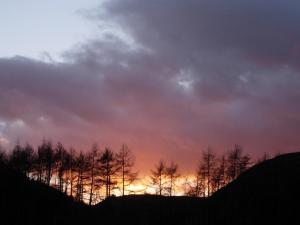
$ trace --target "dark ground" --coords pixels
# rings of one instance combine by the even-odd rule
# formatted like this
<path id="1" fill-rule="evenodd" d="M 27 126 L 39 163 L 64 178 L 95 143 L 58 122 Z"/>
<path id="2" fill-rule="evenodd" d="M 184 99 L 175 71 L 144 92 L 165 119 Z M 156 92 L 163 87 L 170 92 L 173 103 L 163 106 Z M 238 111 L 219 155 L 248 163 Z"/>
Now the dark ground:
<path id="1" fill-rule="evenodd" d="M 0 175 L 1 179 L 0 188 L 0 224 L 7 225 L 46 225 L 63 224 L 74 225 L 78 224 L 131 225 L 178 225 L 196 224 L 203 225 L 231 225 L 280 224 L 284 225 L 293 224 L 300 224 L 300 172 L 300 153 L 293 153 L 280 156 L 253 167 L 244 173 L 236 180 L 207 199 L 184 197 L 164 197 L 148 195 L 117 197 L 110 198 L 93 207 L 89 207 L 76 202 L 53 188 L 29 180 L 24 176 L 12 170 L 4 165 L 0 165 Z"/>

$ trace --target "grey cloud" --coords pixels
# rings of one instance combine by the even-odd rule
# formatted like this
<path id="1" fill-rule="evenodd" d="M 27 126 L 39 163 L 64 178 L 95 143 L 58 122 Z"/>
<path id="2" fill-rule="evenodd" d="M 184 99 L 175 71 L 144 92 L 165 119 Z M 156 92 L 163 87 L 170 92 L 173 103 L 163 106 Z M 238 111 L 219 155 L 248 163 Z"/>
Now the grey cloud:
<path id="1" fill-rule="evenodd" d="M 39 141 L 44 136 L 81 146 L 85 146 L 97 140 L 103 144 L 118 146 L 124 141 L 129 143 L 145 165 L 150 164 L 147 160 L 165 156 L 177 160 L 179 155 L 186 151 L 185 157 L 180 157 L 183 167 L 187 168 L 203 148 L 210 145 L 222 151 L 239 142 L 256 155 L 263 151 L 294 150 L 300 147 L 299 139 L 297 135 L 300 131 L 300 82 L 298 62 L 300 29 L 297 24 L 300 4 L 296 2 L 273 1 L 268 4 L 258 1 L 214 1 L 202 0 L 170 1 L 113 0 L 107 2 L 98 9 L 93 9 L 94 20 L 103 26 L 113 23 L 119 31 L 106 29 L 104 34 L 64 52 L 64 62 L 55 62 L 47 63 L 20 57 L 0 60 L 0 121 L 9 125 L 1 130 L 1 135 L 12 140 L 21 136 L 24 140 Z M 18 120 L 24 121 L 24 127 L 16 129 L 10 126 Z"/>
<path id="2" fill-rule="evenodd" d="M 197 58 L 200 51 L 236 51 L 241 54 L 260 58 L 266 61 L 271 61 L 287 63 L 291 62 L 295 63 L 297 55 L 299 56 L 299 41 L 300 29 L 298 25 L 300 3 L 293 1 L 288 2 L 277 0 L 269 4 L 259 1 L 211 1 L 205 0 L 197 1 L 193 0 L 181 1 L 138 1 L 126 0 L 124 1 L 109 1 L 107 4 L 109 14 L 104 14 L 105 18 L 110 17 L 118 23 L 122 24 L 125 29 L 132 33 L 135 38 L 143 44 L 149 45 L 157 51 L 161 48 L 169 50 L 171 53 L 181 51 L 180 57 Z M 178 54 L 169 54 L 175 57 Z M 100 18 L 103 18 L 100 13 Z"/>

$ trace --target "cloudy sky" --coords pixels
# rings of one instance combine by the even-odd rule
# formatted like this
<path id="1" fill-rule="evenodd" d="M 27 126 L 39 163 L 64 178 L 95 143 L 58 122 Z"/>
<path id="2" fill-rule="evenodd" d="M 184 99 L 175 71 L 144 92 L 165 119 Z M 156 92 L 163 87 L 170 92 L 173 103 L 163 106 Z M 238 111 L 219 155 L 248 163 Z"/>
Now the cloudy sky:
<path id="1" fill-rule="evenodd" d="M 160 158 L 177 161 L 184 170 L 193 169 L 202 150 L 210 146 L 218 153 L 226 151 L 238 142 L 249 153 L 257 157 L 267 151 L 272 154 L 300 150 L 300 1 L 273 0 L 267 3 L 260 0 L 183 0 L 97 0 L 60 0 L 47 1 L 31 0 L 25 1 L 5 0 L 0 4 L 0 144 L 9 148 L 18 140 L 36 145 L 44 138 L 62 142 L 83 150 L 89 149 L 94 142 L 117 149 L 125 141 L 136 154 L 138 168 L 149 168 Z"/>

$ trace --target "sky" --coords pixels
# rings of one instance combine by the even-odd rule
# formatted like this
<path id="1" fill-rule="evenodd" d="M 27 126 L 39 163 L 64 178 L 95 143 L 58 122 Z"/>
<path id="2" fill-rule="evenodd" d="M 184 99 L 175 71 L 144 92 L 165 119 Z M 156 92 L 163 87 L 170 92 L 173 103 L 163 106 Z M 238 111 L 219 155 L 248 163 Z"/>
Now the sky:
<path id="1" fill-rule="evenodd" d="M 148 170 L 161 158 L 178 162 L 183 171 L 192 171 L 201 156 L 201 152 L 209 146 L 218 154 L 229 151 L 236 143 L 242 145 L 245 152 L 257 157 L 266 152 L 273 154 L 300 150 L 300 15 L 300 1 L 273 0 L 267 3 L 257 0 L 184 0 L 107 0 L 103 1 L 87 0 L 44 1 L 32 0 L 24 1 L 1 1 L 0 18 L 0 144 L 10 149 L 16 142 L 39 144 L 43 138 L 62 142 L 83 151 L 89 150 L 95 141 L 102 147 L 109 146 L 118 151 L 122 143 L 126 143 L 136 155 L 138 169 Z"/>
<path id="2" fill-rule="evenodd" d="M 1 0 L 0 17 L 1 36 L 0 57 L 11 57 L 18 55 L 41 60 L 49 60 L 49 56 L 57 60 L 61 60 L 61 53 L 82 41 L 84 41 L 94 35 L 96 26 L 83 18 L 83 11 L 99 5 L 100 0 L 91 0 L 87 1 L 81 0 L 66 0 L 62 1 L 58 0 L 45 1 L 35 0 L 28 0 L 24 1 L 14 0 Z"/>

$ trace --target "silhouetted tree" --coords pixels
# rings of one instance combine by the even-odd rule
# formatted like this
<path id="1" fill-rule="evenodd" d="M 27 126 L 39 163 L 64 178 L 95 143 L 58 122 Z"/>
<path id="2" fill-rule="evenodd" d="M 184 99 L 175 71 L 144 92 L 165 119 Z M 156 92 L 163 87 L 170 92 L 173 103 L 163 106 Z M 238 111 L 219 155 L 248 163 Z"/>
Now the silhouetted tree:
<path id="1" fill-rule="evenodd" d="M 242 155 L 241 161 L 240 159 L 238 170 L 239 174 L 240 174 L 247 170 L 249 167 L 251 163 L 251 159 L 249 155 L 244 155 L 243 157 Z"/>
<path id="2" fill-rule="evenodd" d="M 197 171 L 196 176 L 191 179 L 188 179 L 188 177 L 184 183 L 184 194 L 188 196 L 197 197 L 201 197 L 205 196 L 205 181 L 202 175 L 202 173 L 200 169 L 197 169 Z"/>
<path id="3" fill-rule="evenodd" d="M 168 193 L 171 197 L 174 193 L 176 188 L 176 181 L 180 176 L 179 172 L 178 171 L 178 164 L 171 162 L 170 166 L 166 167 L 165 171 L 166 173 L 166 177 L 168 181 L 169 185 L 168 189 L 167 187 Z"/>
<path id="4" fill-rule="evenodd" d="M 70 157 L 68 162 L 69 178 L 69 182 L 68 182 L 70 185 L 70 196 L 74 197 L 74 182 L 76 178 L 75 174 L 76 162 L 76 153 L 75 149 L 71 147 L 69 151 L 69 155 Z"/>
<path id="5" fill-rule="evenodd" d="M 222 159 L 219 159 L 214 171 L 213 170 L 212 185 L 213 192 L 214 192 L 218 190 L 226 185 L 226 158 L 224 155 L 220 158 Z"/>
<path id="6" fill-rule="evenodd" d="M 22 150 L 22 148 L 19 142 L 17 142 L 13 149 L 11 154 L 9 158 L 9 165 L 16 170 L 20 171 L 18 172 L 23 172 L 23 168 L 22 170 L 23 165 Z"/>
<path id="7" fill-rule="evenodd" d="M 46 184 L 50 185 L 51 180 L 52 176 L 53 169 L 55 164 L 55 156 L 54 151 L 52 145 L 53 144 L 49 141 L 44 140 L 40 148 L 41 151 L 43 164 L 45 165 L 46 173 L 46 179 L 45 177 Z"/>
<path id="8" fill-rule="evenodd" d="M 68 153 L 62 144 L 63 143 L 58 142 L 56 147 L 55 150 L 55 156 L 54 156 L 56 164 L 57 175 L 59 183 L 58 188 L 59 190 L 63 192 L 64 179 L 63 178 L 65 173 L 67 169 L 68 163 Z"/>
<path id="9" fill-rule="evenodd" d="M 52 174 L 55 164 L 55 156 L 54 151 L 52 147 L 52 143 L 49 141 L 43 140 L 42 144 L 38 146 L 37 161 L 36 159 L 37 164 L 38 180 L 42 182 L 44 182 L 49 185 L 51 180 Z"/>
<path id="10" fill-rule="evenodd" d="M 106 148 L 102 154 L 98 162 L 99 162 L 99 168 L 102 179 L 101 178 L 102 181 L 105 185 L 105 196 L 107 197 L 111 196 L 111 191 L 116 182 L 113 181 L 113 176 L 115 176 L 119 170 L 119 168 L 116 162 L 115 155 L 109 148 Z"/>
<path id="11" fill-rule="evenodd" d="M 83 201 L 83 195 L 85 191 L 84 189 L 86 182 L 85 184 L 86 180 L 90 177 L 86 174 L 89 170 L 89 161 L 86 155 L 84 155 L 81 151 L 80 153 L 76 159 L 75 162 L 75 171 L 77 172 L 76 185 L 76 194 L 75 199 L 78 201 Z"/>
<path id="12" fill-rule="evenodd" d="M 207 196 L 210 196 L 211 192 L 211 188 L 213 173 L 215 166 L 215 160 L 216 156 L 210 148 L 208 148 L 207 151 L 203 152 L 202 155 L 201 163 L 199 169 L 200 169 L 199 173 L 200 172 L 206 184 Z"/>
<path id="13" fill-rule="evenodd" d="M 66 194 L 68 194 L 69 187 L 71 182 L 70 179 L 71 176 L 70 175 L 72 167 L 72 156 L 70 152 L 71 151 L 65 150 L 63 158 L 64 163 L 63 167 L 64 173 L 64 188 L 63 192 Z M 71 195 L 70 192 L 69 195 Z"/>
<path id="14" fill-rule="evenodd" d="M 243 155 L 242 153 L 243 151 L 241 146 L 239 145 L 235 145 L 234 149 L 229 152 L 228 159 L 227 175 L 230 181 L 234 180 L 235 179 L 243 172 L 249 167 L 250 163 L 250 157 L 247 155 Z"/>
<path id="15" fill-rule="evenodd" d="M 117 155 L 116 156 L 117 163 L 120 168 L 121 177 L 122 193 L 123 197 L 125 193 L 125 188 L 137 179 L 137 173 L 132 171 L 135 161 L 135 157 L 127 146 L 128 145 L 123 144 L 121 149 Z"/>
<path id="16" fill-rule="evenodd" d="M 36 156 L 35 168 L 37 176 L 37 179 L 39 182 L 43 182 L 44 163 L 43 156 L 44 155 L 42 146 L 38 146 L 37 157 Z"/>
<path id="17" fill-rule="evenodd" d="M 94 192 L 96 185 L 96 181 L 97 177 L 99 174 L 97 171 L 97 158 L 99 153 L 99 149 L 96 143 L 92 146 L 92 150 L 89 152 L 88 157 L 89 161 L 90 181 L 90 186 L 89 201 L 89 205 L 92 205 L 93 202 Z"/>
<path id="18" fill-rule="evenodd" d="M 157 193 L 161 196 L 163 193 L 163 192 L 165 189 L 164 184 L 165 186 L 165 184 L 166 166 L 164 161 L 162 160 L 160 160 L 158 165 L 156 165 L 154 170 L 151 170 L 151 181 L 153 186 L 157 188 L 156 189 Z"/>
<path id="19" fill-rule="evenodd" d="M 11 154 L 9 159 L 9 163 L 12 167 L 20 172 L 21 172 L 28 176 L 31 169 L 33 165 L 33 155 L 34 151 L 32 147 L 28 144 L 27 143 L 25 147 L 23 147 L 18 143 L 17 143 L 14 148 Z"/>
<path id="20" fill-rule="evenodd" d="M 8 158 L 7 160 L 7 155 L 5 150 L 1 145 L 0 143 L 0 163 L 5 163 L 6 165 Z"/>
<path id="21" fill-rule="evenodd" d="M 24 148 L 25 160 L 25 170 L 24 170 L 26 175 L 29 176 L 30 172 L 32 172 L 34 168 L 34 164 L 36 155 L 34 149 L 31 145 L 27 143 Z"/>

